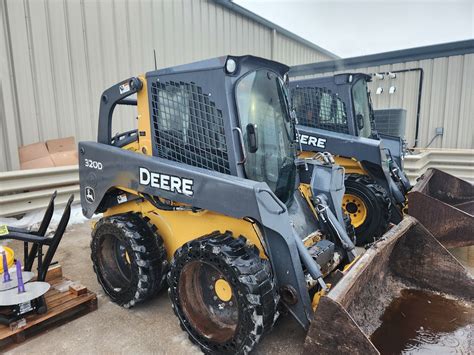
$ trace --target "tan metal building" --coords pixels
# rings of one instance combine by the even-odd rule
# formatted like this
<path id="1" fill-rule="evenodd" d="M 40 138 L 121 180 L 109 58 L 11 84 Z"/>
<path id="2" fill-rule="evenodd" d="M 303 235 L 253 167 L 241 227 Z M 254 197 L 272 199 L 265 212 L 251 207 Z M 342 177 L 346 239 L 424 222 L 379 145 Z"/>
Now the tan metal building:
<path id="1" fill-rule="evenodd" d="M 0 167 L 0 171 L 18 169 L 18 146 L 60 137 L 75 136 L 77 140 L 95 139 L 96 135 L 99 98 L 104 89 L 124 78 L 155 69 L 153 50 L 156 50 L 156 63 L 159 68 L 227 54 L 252 54 L 293 65 L 335 59 L 335 55 L 305 40 L 227 0 L 70 0 L 66 1 L 44 0 L 0 0 Z M 130 108 L 120 108 L 121 112 L 114 131 L 122 131 L 132 126 L 133 112 Z"/>
<path id="2" fill-rule="evenodd" d="M 474 40 L 462 41 L 350 58 L 296 66 L 291 68 L 289 77 L 298 78 L 331 75 L 338 73 L 363 72 L 369 74 L 382 74 L 374 77 L 369 87 L 375 109 L 402 108 L 407 111 L 405 136 L 409 147 L 425 148 L 429 143 L 431 148 L 474 148 Z M 443 135 L 436 135 L 436 128 L 443 128 Z"/>

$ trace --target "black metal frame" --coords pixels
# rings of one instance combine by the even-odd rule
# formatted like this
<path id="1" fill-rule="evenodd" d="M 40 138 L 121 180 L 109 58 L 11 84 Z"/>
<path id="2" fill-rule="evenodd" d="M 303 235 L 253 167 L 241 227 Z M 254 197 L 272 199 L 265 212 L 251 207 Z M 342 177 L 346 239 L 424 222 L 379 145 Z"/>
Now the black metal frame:
<path id="1" fill-rule="evenodd" d="M 58 193 L 54 191 L 47 208 L 40 226 L 37 231 L 30 231 L 22 228 L 8 227 L 8 233 L 0 237 L 0 240 L 9 239 L 24 241 L 24 271 L 31 271 L 35 259 L 37 259 L 37 270 L 38 272 L 37 281 L 45 281 L 48 270 L 57 249 L 66 229 L 70 217 L 71 209 L 71 205 L 74 199 L 74 195 L 71 195 L 67 203 L 60 221 L 54 235 L 50 237 L 45 236 L 48 227 L 54 212 L 54 201 Z M 19 306 L 12 306 L 12 315 L 0 314 L 0 324 L 9 325 L 20 318 L 21 314 L 19 310 Z M 46 303 L 43 296 L 32 300 L 33 309 L 38 313 L 45 313 L 47 309 Z M 49 246 L 46 252 L 43 259 L 43 246 Z M 29 250 L 29 243 L 33 244 Z"/>

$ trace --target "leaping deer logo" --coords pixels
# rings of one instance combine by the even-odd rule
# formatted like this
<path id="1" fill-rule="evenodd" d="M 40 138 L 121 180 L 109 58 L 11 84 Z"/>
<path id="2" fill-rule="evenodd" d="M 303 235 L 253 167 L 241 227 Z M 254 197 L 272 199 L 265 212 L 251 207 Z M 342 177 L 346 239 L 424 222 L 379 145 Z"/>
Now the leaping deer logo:
<path id="1" fill-rule="evenodd" d="M 86 187 L 85 190 L 85 197 L 87 202 L 92 203 L 95 201 L 95 196 L 94 189 L 91 187 Z"/>

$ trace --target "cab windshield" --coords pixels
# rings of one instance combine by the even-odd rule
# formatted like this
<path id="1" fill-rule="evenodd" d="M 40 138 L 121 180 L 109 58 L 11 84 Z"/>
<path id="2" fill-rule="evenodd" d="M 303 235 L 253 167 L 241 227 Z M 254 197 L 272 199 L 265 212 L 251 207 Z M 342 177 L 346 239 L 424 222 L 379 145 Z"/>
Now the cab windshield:
<path id="1" fill-rule="evenodd" d="M 369 103 L 369 99 L 366 81 L 362 79 L 360 79 L 353 85 L 352 90 L 352 95 L 353 99 L 355 123 L 358 130 L 359 136 L 367 138 L 371 137 L 372 133 L 371 115 Z"/>
<path id="2" fill-rule="evenodd" d="M 294 162 L 294 152 L 292 128 L 283 82 L 277 74 L 268 70 L 261 69 L 245 75 L 238 83 L 236 87 L 236 99 L 241 128 L 243 133 L 247 157 L 244 167 L 247 178 L 255 181 L 266 182 L 279 199 L 285 203 L 290 199 L 294 188 L 296 169 Z"/>

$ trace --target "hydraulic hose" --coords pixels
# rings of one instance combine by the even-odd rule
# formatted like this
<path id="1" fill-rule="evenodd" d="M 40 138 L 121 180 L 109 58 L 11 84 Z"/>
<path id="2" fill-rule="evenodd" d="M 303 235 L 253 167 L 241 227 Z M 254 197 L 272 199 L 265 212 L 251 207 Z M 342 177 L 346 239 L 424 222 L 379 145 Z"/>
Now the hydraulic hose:
<path id="1" fill-rule="evenodd" d="M 347 252 L 349 260 L 350 261 L 354 260 L 357 256 L 354 243 L 352 241 L 345 230 L 340 223 L 332 211 L 329 207 L 324 201 L 326 201 L 325 197 L 319 194 L 316 199 L 317 205 L 316 204 L 318 214 L 322 217 L 323 222 L 328 223 L 330 227 L 335 233 L 338 237 L 345 251 Z"/>
<path id="2" fill-rule="evenodd" d="M 313 279 L 317 280 L 323 290 L 328 290 L 327 286 L 323 279 L 323 275 L 320 268 L 319 264 L 313 259 L 308 250 L 305 246 L 303 242 L 295 232 L 293 231 L 294 238 L 297 246 L 298 252 L 303 263 L 307 269 Z"/>

